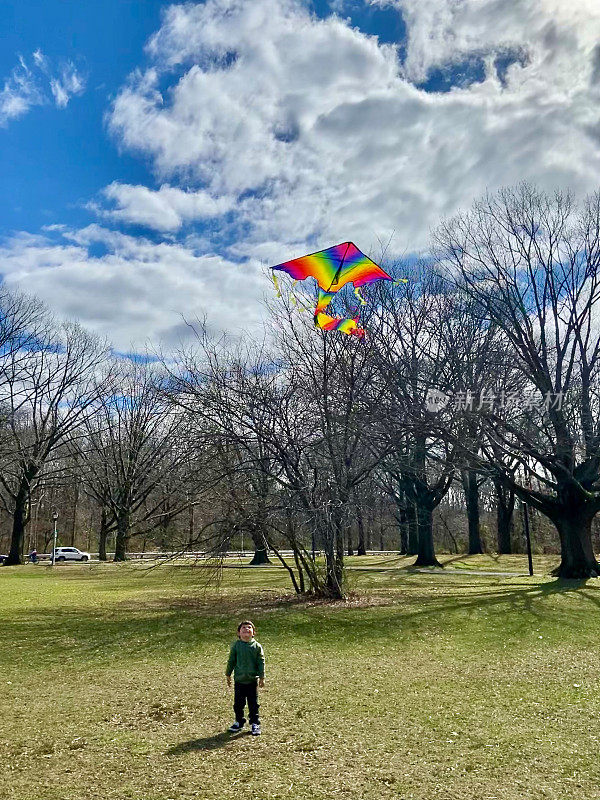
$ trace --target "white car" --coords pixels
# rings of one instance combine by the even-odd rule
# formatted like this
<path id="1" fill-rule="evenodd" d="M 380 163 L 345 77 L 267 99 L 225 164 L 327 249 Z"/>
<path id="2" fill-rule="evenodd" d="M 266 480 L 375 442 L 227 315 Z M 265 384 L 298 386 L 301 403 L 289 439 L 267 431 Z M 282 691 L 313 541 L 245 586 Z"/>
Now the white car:
<path id="1" fill-rule="evenodd" d="M 74 547 L 59 547 L 55 549 L 55 561 L 60 561 L 73 560 L 85 562 L 90 560 L 90 554 L 82 551 Z"/>

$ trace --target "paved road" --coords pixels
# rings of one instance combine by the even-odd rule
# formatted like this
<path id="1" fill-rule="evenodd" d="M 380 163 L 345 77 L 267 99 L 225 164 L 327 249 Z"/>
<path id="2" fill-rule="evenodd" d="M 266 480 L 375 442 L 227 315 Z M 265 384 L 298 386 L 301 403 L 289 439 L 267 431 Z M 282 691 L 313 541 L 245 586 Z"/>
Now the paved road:
<path id="1" fill-rule="evenodd" d="M 347 569 L 351 571 L 401 573 L 414 573 L 446 575 L 488 576 L 503 577 L 530 577 L 528 573 L 514 572 L 501 572 L 477 570 L 440 568 L 430 567 L 389 567 L 367 566 L 362 567 L 349 565 Z M 223 564 L 222 567 L 226 569 L 254 569 L 267 567 L 281 569 L 285 568 L 280 564 L 274 562 L 270 564 L 252 565 L 247 563 L 231 564 Z"/>

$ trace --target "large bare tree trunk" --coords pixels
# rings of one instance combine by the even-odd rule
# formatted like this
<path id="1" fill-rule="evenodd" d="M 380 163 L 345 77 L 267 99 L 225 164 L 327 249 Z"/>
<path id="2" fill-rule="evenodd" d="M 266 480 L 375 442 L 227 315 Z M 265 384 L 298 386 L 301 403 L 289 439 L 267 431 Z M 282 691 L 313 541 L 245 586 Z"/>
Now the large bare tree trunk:
<path id="1" fill-rule="evenodd" d="M 268 556 L 268 549 L 265 535 L 263 531 L 259 529 L 253 529 L 251 532 L 252 539 L 254 544 L 255 550 L 253 558 L 250 563 L 252 565 L 270 564 L 271 562 Z"/>
<path id="2" fill-rule="evenodd" d="M 587 514 L 577 513 L 574 508 L 572 513 L 557 517 L 554 521 L 559 533 L 561 545 L 561 562 L 554 574 L 562 578 L 581 579 L 596 577 L 600 574 L 600 566 L 594 554 L 591 537 L 592 517 Z"/>
<path id="3" fill-rule="evenodd" d="M 126 561 L 126 546 L 129 535 L 130 519 L 129 510 L 118 513 L 115 548 L 115 552 L 113 561 L 117 562 Z"/>
<path id="4" fill-rule="evenodd" d="M 600 564 L 595 556 L 592 543 L 592 523 L 596 513 L 596 499 L 590 501 L 583 493 L 580 487 L 574 486 L 572 481 L 558 482 L 557 493 L 557 500 L 552 500 L 545 504 L 538 501 L 538 511 L 545 514 L 554 524 L 558 530 L 561 546 L 561 563 L 552 573 L 560 577 L 571 579 L 584 579 L 600 575 Z"/>
<path id="5" fill-rule="evenodd" d="M 508 554 L 512 553 L 511 538 L 515 498 L 513 489 L 504 487 L 500 481 L 494 481 L 495 488 L 496 492 L 497 506 L 496 514 L 497 518 L 497 552 L 500 554 Z"/>
<path id="6" fill-rule="evenodd" d="M 27 518 L 28 494 L 28 488 L 26 484 L 22 483 L 16 495 L 13 516 L 13 523 L 10 549 L 8 557 L 4 562 L 4 566 L 19 565 L 23 563 L 22 556 Z"/>
<path id="7" fill-rule="evenodd" d="M 416 511 L 418 530 L 418 554 L 414 566 L 441 566 L 435 555 L 433 536 L 433 510 L 430 505 L 418 500 L 416 506 Z"/>
<path id="8" fill-rule="evenodd" d="M 483 553 L 480 531 L 479 496 L 479 492 L 476 473 L 471 469 L 463 470 L 461 474 L 466 503 L 468 524 L 468 554 L 470 555 Z"/>

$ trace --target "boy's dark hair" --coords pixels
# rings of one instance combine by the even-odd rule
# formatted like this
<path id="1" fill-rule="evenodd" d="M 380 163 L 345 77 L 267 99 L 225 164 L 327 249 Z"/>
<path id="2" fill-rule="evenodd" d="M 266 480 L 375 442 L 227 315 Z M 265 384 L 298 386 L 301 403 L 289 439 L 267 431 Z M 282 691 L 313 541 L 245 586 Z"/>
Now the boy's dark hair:
<path id="1" fill-rule="evenodd" d="M 242 626 L 246 625 L 250 625 L 255 633 L 257 631 L 253 622 L 249 620 L 245 620 L 239 623 L 237 630 L 238 634 L 238 636 Z"/>

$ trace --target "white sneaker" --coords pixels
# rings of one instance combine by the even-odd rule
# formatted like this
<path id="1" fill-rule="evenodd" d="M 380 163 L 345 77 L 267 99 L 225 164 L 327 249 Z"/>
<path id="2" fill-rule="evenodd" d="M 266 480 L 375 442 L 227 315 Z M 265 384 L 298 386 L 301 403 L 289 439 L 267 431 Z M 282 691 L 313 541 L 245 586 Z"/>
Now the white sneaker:
<path id="1" fill-rule="evenodd" d="M 237 732 L 241 730 L 244 725 L 243 721 L 242 723 L 236 721 L 228 728 L 229 732 Z"/>
<path id="2" fill-rule="evenodd" d="M 251 733 L 254 737 L 255 736 L 261 735 L 261 728 L 260 724 L 251 724 Z"/>

